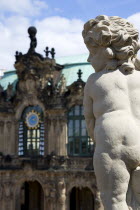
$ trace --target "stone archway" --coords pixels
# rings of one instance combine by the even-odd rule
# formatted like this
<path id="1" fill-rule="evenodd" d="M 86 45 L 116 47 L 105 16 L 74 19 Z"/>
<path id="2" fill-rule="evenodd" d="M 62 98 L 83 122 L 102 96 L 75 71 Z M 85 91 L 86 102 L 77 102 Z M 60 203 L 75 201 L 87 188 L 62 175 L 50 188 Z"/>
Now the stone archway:
<path id="1" fill-rule="evenodd" d="M 42 188 L 39 182 L 35 181 L 25 181 L 22 186 L 20 192 L 20 210 L 44 210 L 44 193 Z"/>
<path id="2" fill-rule="evenodd" d="M 87 187 L 82 188 L 74 187 L 73 187 L 70 193 L 70 208 L 68 209 L 73 210 L 94 210 L 94 198 L 93 194 L 89 188 Z"/>

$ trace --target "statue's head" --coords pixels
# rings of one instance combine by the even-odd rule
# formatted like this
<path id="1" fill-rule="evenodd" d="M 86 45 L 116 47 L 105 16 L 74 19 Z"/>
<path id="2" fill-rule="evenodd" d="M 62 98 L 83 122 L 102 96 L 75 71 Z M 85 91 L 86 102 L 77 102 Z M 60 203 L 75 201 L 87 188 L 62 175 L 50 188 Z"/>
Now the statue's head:
<path id="1" fill-rule="evenodd" d="M 137 53 L 140 48 L 140 46 L 138 42 L 138 30 L 134 28 L 134 26 L 126 20 L 122 18 L 115 16 L 110 17 L 104 15 L 98 16 L 94 19 L 89 20 L 84 26 L 84 29 L 82 33 L 84 40 L 85 43 L 90 53 L 89 60 L 97 72 L 104 69 L 113 70 L 120 68 L 124 71 L 127 71 L 132 72 L 135 67 L 135 62 Z"/>

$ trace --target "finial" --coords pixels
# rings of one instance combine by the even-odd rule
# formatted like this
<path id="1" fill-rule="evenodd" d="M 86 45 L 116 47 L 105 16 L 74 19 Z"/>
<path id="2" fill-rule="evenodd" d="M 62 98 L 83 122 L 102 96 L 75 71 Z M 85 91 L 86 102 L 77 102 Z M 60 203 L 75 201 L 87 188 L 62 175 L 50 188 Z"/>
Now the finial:
<path id="1" fill-rule="evenodd" d="M 31 41 L 30 43 L 30 47 L 28 53 L 32 53 L 31 54 L 35 52 L 35 49 L 37 45 L 37 41 L 36 37 L 37 29 L 33 26 L 32 26 L 28 28 L 29 37 Z"/>
<path id="2" fill-rule="evenodd" d="M 56 52 L 55 54 L 55 49 L 53 47 L 51 50 L 52 59 L 54 59 Z"/>
<path id="3" fill-rule="evenodd" d="M 46 55 L 47 58 L 49 55 L 49 51 L 50 53 L 49 48 L 50 47 L 46 47 L 46 49 L 44 51 Z"/>
<path id="4" fill-rule="evenodd" d="M 53 47 L 50 52 L 49 47 L 46 47 L 46 49 L 44 51 L 46 55 L 47 59 L 50 53 L 53 60 L 54 59 L 56 52 L 55 54 L 55 49 Z"/>
<path id="5" fill-rule="evenodd" d="M 80 68 L 77 74 L 78 74 L 78 80 L 81 80 L 83 72 L 82 74 L 82 72 Z"/>
<path id="6" fill-rule="evenodd" d="M 19 61 L 22 55 L 22 53 L 17 51 L 15 53 L 16 63 Z"/>

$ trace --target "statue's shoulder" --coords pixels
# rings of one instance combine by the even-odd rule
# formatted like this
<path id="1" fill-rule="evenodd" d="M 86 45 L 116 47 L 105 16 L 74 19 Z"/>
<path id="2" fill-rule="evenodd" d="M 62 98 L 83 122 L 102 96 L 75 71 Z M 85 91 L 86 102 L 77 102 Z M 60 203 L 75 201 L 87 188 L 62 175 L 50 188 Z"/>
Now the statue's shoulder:
<path id="1" fill-rule="evenodd" d="M 84 91 L 88 93 L 89 93 L 89 88 L 90 90 L 91 85 L 93 85 L 95 73 L 94 73 L 89 76 L 85 85 Z"/>
<path id="2" fill-rule="evenodd" d="M 96 74 L 97 73 L 92 73 L 88 78 L 87 83 L 93 82 L 95 80 Z"/>

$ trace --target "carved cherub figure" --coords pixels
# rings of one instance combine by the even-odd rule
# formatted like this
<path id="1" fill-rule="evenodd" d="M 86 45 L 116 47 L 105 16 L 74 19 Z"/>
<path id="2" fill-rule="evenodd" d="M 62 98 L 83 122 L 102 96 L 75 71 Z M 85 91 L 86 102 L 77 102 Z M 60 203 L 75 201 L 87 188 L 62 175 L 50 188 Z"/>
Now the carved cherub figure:
<path id="1" fill-rule="evenodd" d="M 138 43 L 138 31 L 126 20 L 116 16 L 110 17 L 102 15 L 95 18 L 87 22 L 84 26 L 83 35 L 84 41 L 90 53 L 88 60 L 96 71 L 89 77 L 85 87 L 84 98 L 84 113 L 89 134 L 96 143 L 94 158 L 94 168 L 97 180 L 97 184 L 101 194 L 101 197 L 105 210 L 128 210 L 129 208 L 126 202 L 126 195 L 130 179 L 131 173 L 140 163 L 140 72 L 138 68 L 136 54 L 140 47 Z"/>

